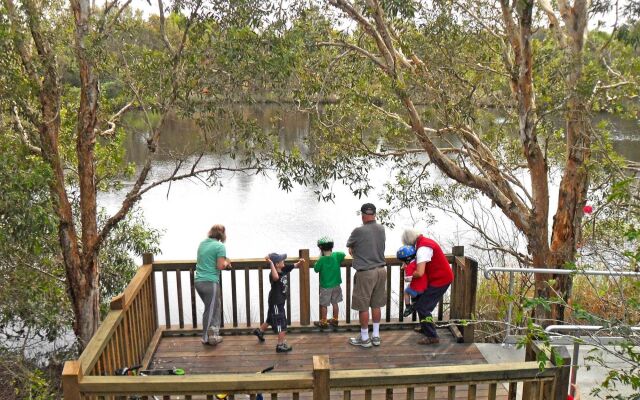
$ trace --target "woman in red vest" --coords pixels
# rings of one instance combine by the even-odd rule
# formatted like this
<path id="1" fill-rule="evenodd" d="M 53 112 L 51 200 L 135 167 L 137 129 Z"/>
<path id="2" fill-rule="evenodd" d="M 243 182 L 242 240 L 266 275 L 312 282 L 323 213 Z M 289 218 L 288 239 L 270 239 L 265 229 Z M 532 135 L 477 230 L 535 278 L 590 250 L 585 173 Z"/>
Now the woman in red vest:
<path id="1" fill-rule="evenodd" d="M 402 244 L 415 246 L 416 252 L 416 257 L 417 267 L 412 277 L 419 278 L 426 274 L 427 276 L 427 288 L 417 301 L 414 307 L 420 317 L 421 332 L 426 336 L 419 340 L 418 344 L 428 345 L 440 343 L 433 320 L 432 313 L 436 305 L 440 302 L 453 280 L 453 272 L 447 259 L 440 247 L 436 242 L 422 235 L 419 231 L 412 229 L 406 229 L 402 236 Z"/>

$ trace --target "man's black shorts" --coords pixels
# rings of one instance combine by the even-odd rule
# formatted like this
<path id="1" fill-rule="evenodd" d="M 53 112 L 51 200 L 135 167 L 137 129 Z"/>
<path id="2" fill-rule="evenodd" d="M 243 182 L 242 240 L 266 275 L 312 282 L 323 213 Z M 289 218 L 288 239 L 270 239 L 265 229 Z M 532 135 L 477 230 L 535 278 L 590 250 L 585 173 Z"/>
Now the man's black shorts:
<path id="1" fill-rule="evenodd" d="M 274 333 L 286 332 L 287 325 L 287 321 L 285 309 L 285 304 L 277 304 L 275 305 L 269 305 L 268 308 L 266 323 L 270 325 Z"/>

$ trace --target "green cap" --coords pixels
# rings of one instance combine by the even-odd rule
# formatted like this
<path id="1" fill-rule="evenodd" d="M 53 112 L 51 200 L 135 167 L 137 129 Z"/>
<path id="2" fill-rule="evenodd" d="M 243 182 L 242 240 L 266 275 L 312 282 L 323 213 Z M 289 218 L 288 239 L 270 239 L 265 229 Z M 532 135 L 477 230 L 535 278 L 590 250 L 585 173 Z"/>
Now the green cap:
<path id="1" fill-rule="evenodd" d="M 331 243 L 332 245 L 333 243 L 334 242 L 332 238 L 328 236 L 324 236 L 319 239 L 318 238 L 317 244 L 318 246 L 327 244 Z"/>

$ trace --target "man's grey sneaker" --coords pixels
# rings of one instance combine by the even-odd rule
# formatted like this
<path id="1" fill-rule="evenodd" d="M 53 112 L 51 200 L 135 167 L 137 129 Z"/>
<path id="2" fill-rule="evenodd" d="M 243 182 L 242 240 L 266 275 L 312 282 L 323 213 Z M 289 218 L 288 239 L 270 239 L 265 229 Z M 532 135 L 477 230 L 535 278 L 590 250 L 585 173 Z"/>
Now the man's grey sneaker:
<path id="1" fill-rule="evenodd" d="M 264 332 L 262 332 L 259 328 L 255 328 L 252 333 L 258 338 L 260 342 L 264 342 L 265 340 L 264 336 Z"/>
<path id="2" fill-rule="evenodd" d="M 349 339 L 349 344 L 366 348 L 368 348 L 372 347 L 372 343 L 370 338 L 369 340 L 369 338 L 365 340 L 362 339 L 360 335 L 356 337 L 352 338 Z"/>
<path id="3" fill-rule="evenodd" d="M 371 342 L 373 346 L 380 346 L 381 342 L 381 338 L 378 336 L 372 336 L 371 338 Z"/>
<path id="4" fill-rule="evenodd" d="M 292 351 L 292 346 L 290 346 L 285 342 L 286 343 L 278 344 L 276 347 L 276 352 L 279 353 L 289 352 Z"/>

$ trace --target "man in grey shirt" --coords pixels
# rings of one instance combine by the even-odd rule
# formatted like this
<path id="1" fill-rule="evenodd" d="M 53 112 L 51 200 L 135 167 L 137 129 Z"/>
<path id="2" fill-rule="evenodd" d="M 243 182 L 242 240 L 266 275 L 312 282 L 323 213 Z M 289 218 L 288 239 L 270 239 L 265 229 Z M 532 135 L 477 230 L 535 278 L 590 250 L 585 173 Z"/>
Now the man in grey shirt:
<path id="1" fill-rule="evenodd" d="M 369 202 L 361 206 L 361 214 L 363 225 L 353 230 L 347 242 L 347 246 L 353 258 L 352 266 L 356 271 L 354 278 L 354 284 L 351 308 L 359 312 L 359 320 L 361 328 L 360 336 L 348 339 L 350 344 L 367 348 L 380 345 L 381 341 L 379 331 L 381 316 L 381 307 L 386 304 L 386 273 L 384 252 L 385 248 L 385 232 L 384 227 L 376 222 L 376 207 Z M 368 334 L 369 312 L 370 307 L 373 321 L 373 330 L 371 339 Z"/>

